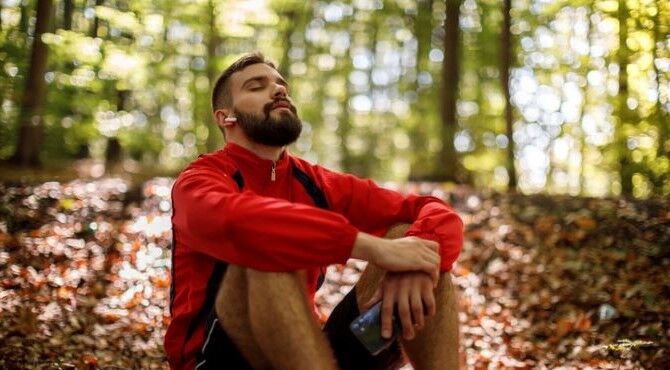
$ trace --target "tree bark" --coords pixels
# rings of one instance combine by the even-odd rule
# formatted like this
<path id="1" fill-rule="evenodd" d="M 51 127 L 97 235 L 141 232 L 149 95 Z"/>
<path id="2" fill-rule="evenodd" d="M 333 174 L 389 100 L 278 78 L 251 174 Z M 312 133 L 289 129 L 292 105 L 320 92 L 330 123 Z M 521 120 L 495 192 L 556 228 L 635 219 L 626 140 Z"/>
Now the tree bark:
<path id="1" fill-rule="evenodd" d="M 95 14 L 93 22 L 91 26 L 91 32 L 90 30 L 91 37 L 95 38 L 98 37 L 99 19 L 97 16 L 97 13 Z M 104 4 L 104 0 L 96 0 L 95 2 L 95 6 L 101 6 Z"/>
<path id="2" fill-rule="evenodd" d="M 353 68 L 350 51 L 353 45 L 353 34 L 351 34 L 350 46 L 345 53 L 343 71 L 342 73 L 345 77 L 345 89 L 340 106 L 341 106 L 341 110 L 338 121 L 337 132 L 341 142 L 340 148 L 341 152 L 340 162 L 341 170 L 345 172 L 351 172 L 353 163 L 352 156 L 347 143 L 350 136 L 351 128 L 351 118 L 349 105 L 351 97 L 351 84 L 349 81 L 349 76 L 351 73 Z M 354 8 L 354 12 L 352 15 L 352 22 L 356 22 L 356 8 Z"/>
<path id="3" fill-rule="evenodd" d="M 441 109 L 442 125 L 441 129 L 442 147 L 436 171 L 437 180 L 453 182 L 462 182 L 462 174 L 454 144 L 455 135 L 458 127 L 456 106 L 458 95 L 459 69 L 459 41 L 460 37 L 459 16 L 461 0 L 446 0 L 446 17 L 444 25 L 444 56 L 442 68 L 441 101 Z"/>
<path id="4" fill-rule="evenodd" d="M 123 158 L 123 149 L 118 138 L 116 137 L 109 137 L 107 140 L 107 144 L 105 154 L 105 168 L 107 172 L 115 172 Z M 130 98 L 131 90 L 117 90 L 117 112 L 127 111 L 129 98 Z"/>
<path id="5" fill-rule="evenodd" d="M 19 29 L 21 33 L 26 34 L 28 33 L 30 16 L 29 6 L 28 5 L 27 0 L 23 0 L 21 1 L 20 10 L 20 14 Z"/>
<path id="6" fill-rule="evenodd" d="M 626 41 L 628 36 L 627 27 L 628 9 L 627 11 L 626 0 L 619 0 L 618 18 L 619 24 L 619 49 L 617 53 L 617 59 L 619 67 L 619 77 L 618 75 L 619 89 L 617 99 L 617 105 L 618 127 L 616 127 L 616 148 L 618 160 L 621 184 L 621 191 L 623 195 L 632 195 L 633 191 L 632 177 L 635 171 L 634 170 L 627 145 L 627 136 L 625 132 L 625 127 L 629 120 L 631 115 L 627 105 L 628 91 L 628 79 L 627 70 L 629 51 Z"/>
<path id="7" fill-rule="evenodd" d="M 71 30 L 72 28 L 72 22 L 74 10 L 74 0 L 64 0 L 63 3 L 63 20 L 62 29 L 67 30 Z"/>
<path id="8" fill-rule="evenodd" d="M 431 42 L 433 27 L 433 0 L 419 0 L 417 3 L 417 13 L 413 23 L 413 32 L 417 41 L 417 46 L 415 58 L 416 62 L 415 66 L 414 79 L 412 82 L 412 89 L 416 94 L 416 98 L 412 105 L 412 110 L 419 119 L 417 120 L 411 120 L 412 125 L 408 127 L 412 147 L 414 152 L 411 167 L 410 180 L 421 180 L 431 175 L 431 171 L 430 167 L 425 165 L 431 160 L 427 147 L 430 134 L 430 126 L 423 120 L 430 115 L 426 104 L 431 104 L 425 90 L 420 90 L 419 79 L 420 72 L 430 72 L 429 54 L 431 47 Z"/>
<path id="9" fill-rule="evenodd" d="M 217 56 L 217 49 L 222 42 L 216 22 L 216 4 L 213 0 L 209 0 L 207 4 L 209 19 L 209 32 L 207 42 L 207 75 L 209 83 L 209 89 L 206 91 L 212 91 L 214 84 L 219 72 L 216 68 L 215 60 Z M 221 146 L 223 140 L 218 127 L 213 121 L 211 109 L 205 109 L 203 116 L 203 124 L 205 124 L 208 130 L 207 138 L 205 145 L 208 152 L 214 151 Z"/>
<path id="10" fill-rule="evenodd" d="M 47 66 L 48 47 L 42 42 L 41 36 L 49 29 L 52 0 L 37 0 L 36 27 L 31 51 L 30 66 L 28 71 L 27 80 L 23 96 L 20 116 L 18 141 L 16 150 L 11 160 L 16 164 L 22 167 L 39 167 L 41 163 L 39 156 L 43 133 L 42 119 L 41 115 L 46 91 L 46 83 L 44 77 Z"/>
<path id="11" fill-rule="evenodd" d="M 656 83 L 657 97 L 655 107 L 659 132 L 658 136 L 657 157 L 660 158 L 665 157 L 670 159 L 670 117 L 667 111 L 663 107 L 661 100 L 662 85 L 663 83 L 662 76 L 663 72 L 659 70 L 655 60 L 661 57 L 658 45 L 664 43 L 664 34 L 660 31 L 661 11 L 661 0 L 656 0 L 656 6 L 657 10 L 653 18 L 654 24 L 653 32 L 654 34 L 654 45 L 652 51 L 652 56 L 653 60 L 652 64 L 655 76 Z M 656 185 L 660 190 L 663 186 L 663 182 L 668 180 L 667 171 L 661 178 L 656 181 Z"/>
<path id="12" fill-rule="evenodd" d="M 293 9 L 280 12 L 280 16 L 283 20 L 281 30 L 281 34 L 279 39 L 284 45 L 281 58 L 278 66 L 279 72 L 285 80 L 289 79 L 290 66 L 289 65 L 289 52 L 292 46 L 291 35 L 296 26 L 295 22 L 298 21 L 298 13 Z"/>
<path id="13" fill-rule="evenodd" d="M 507 156 L 506 166 L 509 178 L 508 190 L 515 192 L 517 188 L 517 177 L 515 167 L 515 148 L 513 135 L 514 131 L 513 126 L 513 113 L 510 94 L 510 70 L 512 66 L 512 46 L 511 23 L 511 0 L 504 0 L 503 7 L 503 27 L 501 35 L 501 66 L 500 71 L 502 88 L 505 100 L 505 111 L 506 133 L 508 139 Z"/>
<path id="14" fill-rule="evenodd" d="M 583 119 L 589 103 L 589 86 L 588 83 L 584 89 L 584 96 L 580 112 L 578 124 L 579 130 L 578 129 L 580 157 L 579 178 L 579 194 L 584 196 L 585 186 L 586 182 L 585 169 L 586 162 L 585 159 L 588 152 L 588 147 L 586 141 L 586 131 L 584 130 Z M 590 51 L 594 43 L 592 39 L 593 27 L 593 22 L 591 18 L 594 10 L 590 7 L 587 16 L 587 24 L 586 41 L 588 42 Z M 589 71 L 589 67 L 587 65 L 587 72 L 583 75 L 588 75 Z"/>
<path id="15" fill-rule="evenodd" d="M 349 156 L 350 160 L 349 166 L 352 173 L 360 177 L 370 177 L 374 166 L 379 164 L 378 158 L 373 153 L 378 138 L 378 134 L 373 127 L 378 127 L 381 123 L 373 108 L 369 114 L 372 122 L 372 126 L 358 132 L 357 136 L 361 137 L 366 143 L 365 147 L 370 151 L 362 154 L 352 155 Z M 370 36 L 368 39 L 368 48 L 372 54 L 371 65 L 368 74 L 369 96 L 372 97 L 375 89 L 372 76 L 377 59 L 377 48 L 379 37 L 379 32 L 380 26 L 378 18 L 373 16 L 369 21 L 365 28 L 369 27 Z"/>

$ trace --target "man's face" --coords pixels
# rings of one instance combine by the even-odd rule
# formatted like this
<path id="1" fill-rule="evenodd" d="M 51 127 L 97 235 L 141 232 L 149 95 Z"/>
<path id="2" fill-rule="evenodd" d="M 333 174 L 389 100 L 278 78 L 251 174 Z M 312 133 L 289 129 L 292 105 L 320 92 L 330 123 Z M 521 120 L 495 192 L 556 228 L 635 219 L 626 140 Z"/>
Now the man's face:
<path id="1" fill-rule="evenodd" d="M 232 100 L 232 109 L 238 124 L 248 138 L 257 143 L 272 146 L 283 146 L 293 143 L 299 136 L 302 128 L 302 124 L 288 95 L 288 85 L 278 72 L 267 64 L 252 64 L 241 71 L 232 74 L 230 81 L 230 88 Z"/>

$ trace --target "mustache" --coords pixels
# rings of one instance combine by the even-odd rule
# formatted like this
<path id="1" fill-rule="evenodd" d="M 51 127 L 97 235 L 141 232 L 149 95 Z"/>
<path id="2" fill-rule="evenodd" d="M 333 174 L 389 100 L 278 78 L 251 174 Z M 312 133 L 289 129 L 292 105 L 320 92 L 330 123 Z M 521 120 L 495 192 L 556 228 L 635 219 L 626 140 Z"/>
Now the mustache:
<path id="1" fill-rule="evenodd" d="M 279 98 L 265 104 L 263 108 L 264 114 L 265 112 L 266 117 L 269 117 L 269 113 L 273 108 L 275 106 L 279 103 L 284 103 L 288 105 L 289 109 L 292 113 L 297 114 L 297 111 L 294 105 L 287 99 L 281 98 Z"/>

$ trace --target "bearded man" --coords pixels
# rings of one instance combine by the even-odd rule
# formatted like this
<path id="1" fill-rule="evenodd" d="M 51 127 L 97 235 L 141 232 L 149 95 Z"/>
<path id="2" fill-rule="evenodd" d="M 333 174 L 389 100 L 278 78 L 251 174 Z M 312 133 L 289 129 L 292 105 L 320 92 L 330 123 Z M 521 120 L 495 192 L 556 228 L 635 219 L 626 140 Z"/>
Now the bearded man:
<path id="1" fill-rule="evenodd" d="M 325 169 L 290 154 L 285 148 L 299 137 L 302 125 L 289 94 L 289 86 L 274 66 L 259 53 L 243 56 L 222 73 L 212 91 L 213 114 L 228 143 L 220 151 L 200 156 L 179 175 L 172 190 L 173 253 L 171 303 L 172 318 L 164 341 L 171 369 L 395 369 L 402 365 L 406 355 L 417 369 L 458 369 L 458 326 L 452 285 L 448 271 L 462 249 L 463 225 L 458 215 L 441 200 L 429 196 L 403 195 L 377 186 L 374 182 Z M 313 298 L 327 265 L 345 263 L 350 257 L 370 262 L 357 285 L 332 312 L 324 328 L 320 328 L 314 312 Z M 359 314 L 381 299 L 381 337 L 395 338 L 390 346 L 374 357 L 357 339 L 348 327 Z M 393 336 L 395 315 L 401 335 Z"/>

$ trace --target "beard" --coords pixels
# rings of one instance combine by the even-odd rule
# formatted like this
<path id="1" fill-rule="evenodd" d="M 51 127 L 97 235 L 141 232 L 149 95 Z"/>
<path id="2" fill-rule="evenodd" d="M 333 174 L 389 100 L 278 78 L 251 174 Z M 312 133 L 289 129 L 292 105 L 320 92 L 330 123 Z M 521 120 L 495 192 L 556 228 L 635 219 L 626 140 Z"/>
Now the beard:
<path id="1" fill-rule="evenodd" d="M 302 125 L 301 121 L 297 115 L 295 107 L 290 104 L 290 109 L 291 113 L 279 111 L 281 117 L 275 118 L 270 116 L 274 102 L 270 102 L 264 106 L 264 118 L 252 113 L 243 113 L 234 108 L 234 113 L 237 118 L 238 125 L 249 139 L 256 143 L 269 146 L 285 146 L 295 142 L 300 135 L 302 129 Z"/>

